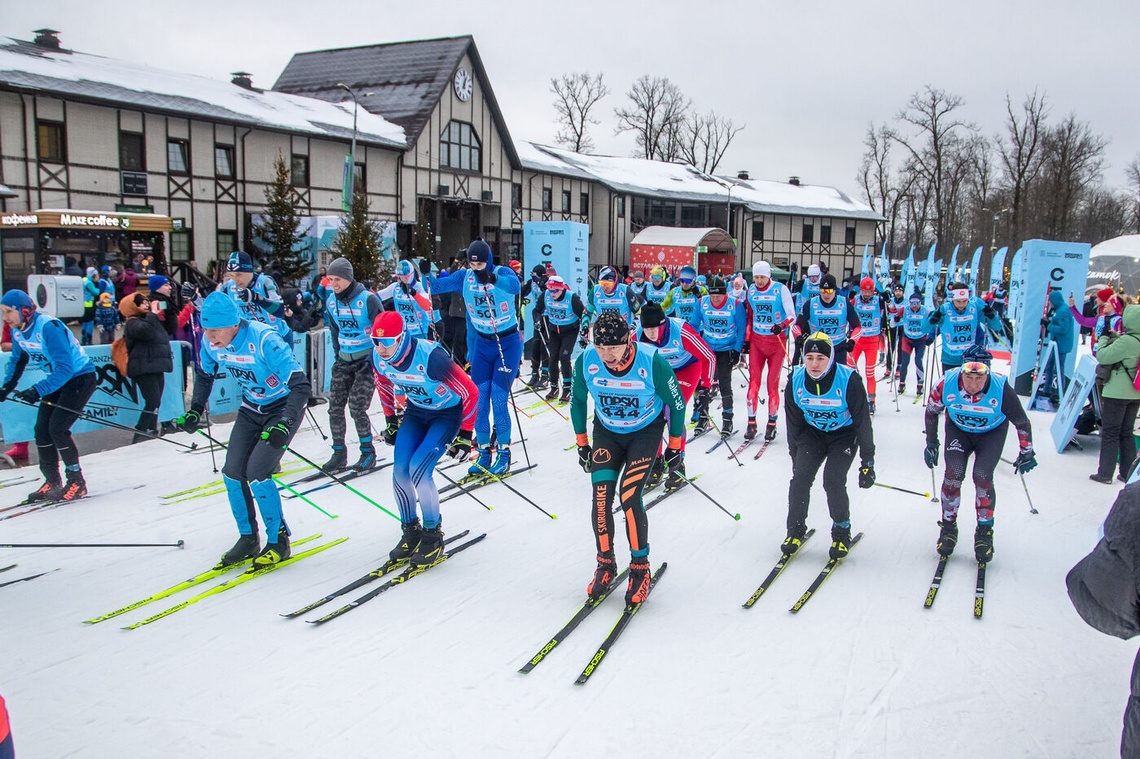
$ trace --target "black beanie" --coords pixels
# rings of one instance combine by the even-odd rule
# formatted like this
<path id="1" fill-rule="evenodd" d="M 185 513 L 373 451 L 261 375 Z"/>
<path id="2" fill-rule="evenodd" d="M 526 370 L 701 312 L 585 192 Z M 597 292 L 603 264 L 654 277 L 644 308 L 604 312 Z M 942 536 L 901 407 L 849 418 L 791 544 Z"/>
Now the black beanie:
<path id="1" fill-rule="evenodd" d="M 833 274 L 824 274 L 820 281 L 820 289 L 827 289 L 836 290 L 836 280 Z"/>
<path id="2" fill-rule="evenodd" d="M 708 280 L 707 287 L 708 292 L 712 294 L 725 294 L 727 290 L 726 283 L 720 276 L 714 275 Z"/>
<path id="3" fill-rule="evenodd" d="M 642 328 L 650 327 L 649 328 L 661 326 L 665 321 L 666 317 L 660 305 L 656 303 L 650 302 L 644 305 L 640 311 L 640 317 Z"/>
<path id="4" fill-rule="evenodd" d="M 816 332 L 807 337 L 804 342 L 802 352 L 805 355 L 813 352 L 822 354 L 829 357 L 833 354 L 833 348 L 831 342 L 827 335 L 821 332 Z"/>
<path id="5" fill-rule="evenodd" d="M 612 346 L 621 345 L 629 342 L 630 329 L 625 319 L 617 311 L 606 311 L 599 315 L 593 326 L 593 338 L 595 345 L 604 346 Z"/>

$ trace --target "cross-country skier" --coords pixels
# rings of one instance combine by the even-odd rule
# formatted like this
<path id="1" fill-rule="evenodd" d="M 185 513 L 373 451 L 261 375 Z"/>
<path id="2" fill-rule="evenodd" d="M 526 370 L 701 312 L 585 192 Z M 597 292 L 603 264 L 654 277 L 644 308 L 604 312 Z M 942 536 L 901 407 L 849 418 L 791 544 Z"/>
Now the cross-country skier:
<path id="1" fill-rule="evenodd" d="M 725 281 L 715 274 L 708 283 L 709 294 L 701 298 L 699 306 L 699 330 L 704 341 L 715 354 L 715 375 L 722 404 L 722 423 L 720 431 L 721 436 L 726 438 L 732 433 L 734 409 L 732 382 L 733 371 L 740 359 L 740 353 L 744 342 L 747 323 L 744 304 L 728 296 Z"/>
<path id="2" fill-rule="evenodd" d="M 619 496 L 631 552 L 626 604 L 643 602 L 647 597 L 650 581 L 648 523 L 641 495 L 657 454 L 666 418 L 661 410 L 668 409 L 668 445 L 664 457 L 672 471 L 681 465 L 681 446 L 684 440 L 684 398 L 673 371 L 658 350 L 643 343 L 631 343 L 629 325 L 615 313 L 602 314 L 594 324 L 594 344 L 576 358 L 570 414 L 577 441 L 579 465 L 590 475 L 593 489 L 591 520 L 597 548 L 597 568 L 587 590 L 592 599 L 602 596 L 614 582 L 617 572 L 613 541 L 615 532 L 612 504 Z M 592 446 L 586 431 L 587 395 L 593 400 L 595 412 Z"/>
<path id="3" fill-rule="evenodd" d="M 775 439 L 778 419 L 781 369 L 787 354 L 786 331 L 796 320 L 791 292 L 782 284 L 771 279 L 771 268 L 769 262 L 761 261 L 753 265 L 753 284 L 747 289 L 745 297 L 747 326 L 744 351 L 749 357 L 749 381 L 746 398 L 748 421 L 744 437 L 746 441 L 754 439 L 757 433 L 756 413 L 759 390 L 766 371 L 768 417 L 764 437 L 767 442 Z"/>
<path id="4" fill-rule="evenodd" d="M 550 390 L 546 396 L 546 400 L 566 402 L 570 400 L 572 373 L 571 357 L 575 343 L 579 336 L 579 322 L 586 310 L 577 293 L 572 293 L 562 277 L 552 274 L 546 281 L 546 289 L 539 294 L 534 313 L 536 327 L 543 321 L 548 341 L 547 349 L 549 354 L 547 372 L 550 379 Z M 559 376 L 563 379 L 559 390 Z"/>
<path id="5" fill-rule="evenodd" d="M 879 346 L 887 315 L 884 299 L 877 293 L 874 280 L 870 277 L 864 277 L 860 282 L 858 293 L 854 296 L 852 303 L 860 322 L 860 335 L 848 360 L 850 365 L 857 369 L 860 356 L 864 361 L 864 374 L 868 399 L 869 414 L 874 415 L 876 408 L 876 394 L 877 390 L 875 370 L 879 357 Z"/>
<path id="6" fill-rule="evenodd" d="M 636 299 L 637 306 L 635 310 L 638 310 L 642 304 L 646 301 L 645 290 L 647 285 L 644 273 L 642 269 L 638 268 L 631 272 L 632 281 L 626 286 Z"/>
<path id="7" fill-rule="evenodd" d="M 896 365 L 897 357 L 897 350 L 900 337 L 901 317 L 907 305 L 903 287 L 896 284 L 893 291 L 893 296 L 886 300 L 888 319 L 886 330 L 887 334 L 887 352 L 884 364 L 884 371 L 879 379 L 887 380 Z"/>
<path id="8" fill-rule="evenodd" d="M 907 308 L 901 313 L 900 320 L 899 358 L 896 374 L 899 395 L 904 394 L 912 353 L 914 357 L 916 378 L 916 395 L 921 396 L 924 390 L 925 371 L 924 366 L 924 356 L 926 348 L 934 342 L 934 329 L 929 320 L 930 311 L 923 304 L 921 295 L 914 291 L 909 298 Z"/>
<path id="9" fill-rule="evenodd" d="M 830 557 L 837 559 L 847 555 L 851 542 L 850 505 L 846 484 L 849 471 L 857 452 L 861 460 L 858 482 L 860 488 L 871 488 L 875 481 L 873 432 L 863 384 L 856 371 L 835 361 L 833 345 L 827 334 L 817 331 L 804 340 L 804 365 L 794 368 L 785 389 L 786 421 L 788 445 L 793 464 L 793 473 L 789 488 L 789 511 L 787 521 L 787 536 L 780 547 L 785 555 L 795 554 L 804 540 L 811 488 L 819 469 L 823 466 L 823 484 L 832 521 Z"/>
<path id="10" fill-rule="evenodd" d="M 941 337 L 941 364 L 944 372 L 961 365 L 964 353 L 982 337 L 986 326 L 998 333 L 1002 333 L 1002 326 L 993 308 L 987 305 L 980 298 L 973 296 L 966 283 L 956 282 L 947 286 L 947 299 L 930 314 L 929 320 Z"/>
<path id="11" fill-rule="evenodd" d="M 455 293 L 463 299 L 466 310 L 468 342 L 472 349 L 467 357 L 471 365 L 470 375 L 478 390 L 478 407 L 475 428 L 480 457 L 468 470 L 470 474 L 503 474 L 510 469 L 512 423 L 508 407 L 510 388 L 519 370 L 522 353 L 522 343 L 514 301 L 520 290 L 520 280 L 509 267 L 491 265 L 492 253 L 490 246 L 479 237 L 467 247 L 467 258 L 470 268 L 433 280 L 432 290 L 434 294 Z M 497 438 L 497 453 L 492 463 L 491 424 L 492 407 Z"/>
<path id="12" fill-rule="evenodd" d="M 199 311 L 204 333 L 189 412 L 175 421 L 183 431 L 192 433 L 198 429 L 217 374 L 228 373 L 242 388 L 243 398 L 231 432 L 222 473 L 229 501 L 240 535 L 238 541 L 221 558 L 218 566 L 227 566 L 253 557 L 255 566 L 271 566 L 290 557 L 289 530 L 283 517 L 281 497 L 272 476 L 305 411 L 310 393 L 310 383 L 289 347 L 272 326 L 242 318 L 236 302 L 223 292 L 214 292 L 204 300 Z M 253 500 L 266 526 L 267 543 L 261 552 Z"/>
<path id="13" fill-rule="evenodd" d="M 977 521 L 974 546 L 977 562 L 989 562 L 993 556 L 993 529 L 996 498 L 993 473 L 1002 452 L 1010 422 L 1016 427 L 1020 452 L 1014 463 L 1015 472 L 1026 473 L 1036 466 L 1030 423 L 1018 397 L 1004 376 L 990 371 L 991 353 L 979 346 L 971 346 L 962 356 L 962 365 L 947 372 L 932 388 L 925 414 L 926 444 L 924 455 L 926 465 L 932 469 L 937 466 L 939 453 L 938 416 L 946 410 L 945 472 L 941 488 L 942 519 L 936 549 L 941 556 L 951 556 L 958 538 L 957 520 L 961 496 L 961 488 L 970 456 L 974 456 L 973 475 Z"/>
<path id="14" fill-rule="evenodd" d="M 432 301 L 420 279 L 420 270 L 412 260 L 404 259 L 397 263 L 394 275 L 395 281 L 376 292 L 376 296 L 382 301 L 392 300 L 392 307 L 402 317 L 408 333 L 414 337 L 428 339 L 437 333 L 434 326 L 438 318 L 432 307 Z M 430 275 L 430 262 L 423 258 L 421 267 L 425 262 Z"/>
<path id="15" fill-rule="evenodd" d="M 638 299 L 625 283 L 618 283 L 618 273 L 613 267 L 607 266 L 600 271 L 598 283 L 591 287 L 588 293 L 586 308 L 590 321 L 594 320 L 602 313 L 608 311 L 618 312 L 632 327 L 634 316 L 639 306 Z M 583 330 L 588 326 L 583 319 Z"/>
<path id="16" fill-rule="evenodd" d="M 686 403 L 696 394 L 694 409 L 698 418 L 696 431 L 706 431 L 712 427 L 708 417 L 715 366 L 715 355 L 691 325 L 679 318 L 666 317 L 661 307 L 650 302 L 642 310 L 638 342 L 652 345 L 665 359 L 676 374 L 681 393 Z M 668 492 L 685 485 L 684 451 L 686 442 L 682 436 L 680 447 L 682 454 L 677 466 L 671 469 L 664 485 Z M 659 458 L 649 479 L 648 489 L 655 488 L 666 476 L 664 461 Z M 671 411 L 667 410 L 667 421 L 672 424 Z"/>
<path id="17" fill-rule="evenodd" d="M 836 363 L 844 365 L 848 364 L 848 356 L 861 334 L 861 325 L 858 315 L 850 301 L 838 297 L 835 279 L 831 274 L 824 274 L 820 280 L 820 293 L 805 302 L 796 320 L 796 329 L 803 334 L 825 333 L 831 338 Z"/>
<path id="18" fill-rule="evenodd" d="M 651 274 L 644 291 L 644 298 L 646 302 L 653 302 L 659 305 L 664 302 L 670 291 L 672 286 L 668 278 L 666 270 L 663 266 L 656 266 L 651 270 Z"/>
<path id="19" fill-rule="evenodd" d="M 283 339 L 287 345 L 292 345 L 292 331 L 284 318 L 283 310 L 284 305 L 276 283 L 271 277 L 255 272 L 252 258 L 244 251 L 233 251 L 228 259 L 226 279 L 218 288 L 237 302 L 243 318 L 249 321 L 258 321 L 270 325 Z"/>
<path id="20" fill-rule="evenodd" d="M 39 403 L 34 432 L 40 467 L 46 482 L 27 498 L 28 502 L 74 500 L 87 495 L 87 487 L 80 466 L 79 453 L 71 434 L 71 428 L 96 389 L 97 377 L 94 364 L 67 327 L 57 318 L 37 311 L 34 303 L 26 292 L 14 289 L 6 292 L 0 300 L 0 311 L 12 334 L 12 348 L 0 394 L 0 402 L 12 396 L 27 404 Z M 46 373 L 44 377 L 23 390 L 14 390 L 28 364 Z M 66 485 L 61 481 L 59 465 L 62 459 Z"/>
<path id="21" fill-rule="evenodd" d="M 441 558 L 443 541 L 438 490 L 432 476 L 436 465 L 454 440 L 453 452 L 456 458 L 465 458 L 471 449 L 477 401 L 476 386 L 438 343 L 411 335 L 398 313 L 390 311 L 378 315 L 371 330 L 371 339 L 375 347 L 372 358 L 377 390 L 389 424 L 384 433 L 384 442 L 394 446 L 393 489 L 399 509 L 403 532 L 400 541 L 390 554 L 391 560 L 406 560 L 415 566 L 436 564 Z M 401 422 L 395 415 L 395 392 L 398 388 L 408 399 Z"/>
<path id="22" fill-rule="evenodd" d="M 665 314 L 678 318 L 696 327 L 699 298 L 707 294 L 707 290 L 697 283 L 696 272 L 692 266 L 684 266 L 680 271 L 674 285 L 670 290 L 664 301 L 660 304 Z"/>
<path id="23" fill-rule="evenodd" d="M 820 290 L 820 284 L 823 272 L 820 266 L 812 263 L 807 269 L 806 273 L 793 289 L 795 310 L 797 315 L 802 311 L 805 304 L 812 298 L 818 295 Z M 801 332 L 797 332 L 794 336 L 794 351 L 792 365 L 799 365 L 801 356 L 803 342 L 805 335 Z"/>

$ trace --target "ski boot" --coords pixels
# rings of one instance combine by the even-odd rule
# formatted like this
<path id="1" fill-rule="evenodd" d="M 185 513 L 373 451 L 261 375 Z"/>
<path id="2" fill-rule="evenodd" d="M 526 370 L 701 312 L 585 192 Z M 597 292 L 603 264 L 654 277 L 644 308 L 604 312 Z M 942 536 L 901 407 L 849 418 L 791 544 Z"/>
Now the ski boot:
<path id="1" fill-rule="evenodd" d="M 80 470 L 66 471 L 66 483 L 59 498 L 62 501 L 68 501 L 77 500 L 84 497 L 89 493 L 83 476 Z"/>
<path id="2" fill-rule="evenodd" d="M 607 554 L 597 554 L 597 567 L 587 590 L 588 595 L 591 600 L 597 600 L 607 592 L 613 584 L 617 574 L 615 558 L 612 553 Z"/>
<path id="3" fill-rule="evenodd" d="M 702 435 L 711 429 L 711 420 L 706 412 L 702 412 L 698 416 L 696 425 L 694 429 L 694 436 Z"/>
<path id="4" fill-rule="evenodd" d="M 403 533 L 399 543 L 392 550 L 389 555 L 390 561 L 407 561 L 415 551 L 420 542 L 422 531 L 420 520 L 417 518 L 411 522 L 402 524 Z"/>
<path id="5" fill-rule="evenodd" d="M 563 381 L 562 392 L 559 401 L 562 403 L 569 403 L 571 399 L 571 381 Z"/>
<path id="6" fill-rule="evenodd" d="M 923 383 L 919 382 L 916 387 L 916 397 L 923 397 Z"/>
<path id="7" fill-rule="evenodd" d="M 786 556 L 794 555 L 802 545 L 806 534 L 806 526 L 801 524 L 789 529 L 787 536 L 781 545 L 781 551 Z"/>
<path id="8" fill-rule="evenodd" d="M 722 439 L 726 439 L 733 433 L 733 416 L 730 414 L 722 414 L 722 423 L 720 431 L 720 436 Z"/>
<path id="9" fill-rule="evenodd" d="M 775 439 L 777 432 L 777 420 L 773 419 L 769 419 L 766 424 L 764 438 L 765 442 L 769 442 Z"/>
<path id="10" fill-rule="evenodd" d="M 532 390 L 541 390 L 547 387 L 548 381 L 545 372 L 541 372 L 536 369 L 532 373 L 529 379 L 524 384 Z"/>
<path id="11" fill-rule="evenodd" d="M 489 446 L 480 446 L 478 449 L 478 457 L 475 463 L 470 466 L 468 470 L 468 475 L 485 475 L 490 467 L 492 459 L 492 448 Z"/>
<path id="12" fill-rule="evenodd" d="M 976 529 L 974 546 L 976 560 L 980 563 L 987 563 L 992 560 L 994 551 L 993 546 L 993 525 L 978 524 Z"/>
<path id="13" fill-rule="evenodd" d="M 644 492 L 647 492 L 659 486 L 665 478 L 667 473 L 663 458 L 659 457 L 655 459 L 651 470 L 647 478 Z"/>
<path id="14" fill-rule="evenodd" d="M 848 522 L 848 526 L 844 527 L 837 524 L 833 524 L 832 531 L 832 543 L 829 550 L 829 556 L 833 559 L 842 559 L 848 554 L 851 541 L 850 527 Z"/>
<path id="15" fill-rule="evenodd" d="M 958 536 L 958 528 L 956 522 L 944 519 L 939 523 L 940 529 L 940 534 L 935 548 L 940 556 L 947 557 L 951 555 L 955 549 Z"/>
<path id="16" fill-rule="evenodd" d="M 274 566 L 288 559 L 291 554 L 290 543 L 287 529 L 282 523 L 275 542 L 268 543 L 262 551 L 253 560 L 253 567 L 258 568 L 264 568 Z"/>
<path id="17" fill-rule="evenodd" d="M 258 555 L 260 547 L 259 536 L 255 533 L 247 535 L 242 534 L 232 548 L 223 554 L 215 568 L 222 568 L 234 565 L 248 559 L 251 559 Z"/>
<path id="18" fill-rule="evenodd" d="M 355 473 L 360 474 L 372 469 L 377 466 L 377 458 L 375 449 L 370 445 L 366 446 L 362 445 L 359 460 L 350 468 Z"/>
<path id="19" fill-rule="evenodd" d="M 670 469 L 664 483 L 664 489 L 666 493 L 671 493 L 683 487 L 688 484 L 685 469 L 685 465 L 682 459 L 675 467 Z"/>
<path id="20" fill-rule="evenodd" d="M 869 415 L 874 416 L 876 411 L 876 404 L 874 400 L 868 400 L 868 407 Z"/>
<path id="21" fill-rule="evenodd" d="M 320 469 L 326 473 L 335 473 L 347 468 L 347 455 L 346 450 L 343 444 L 334 444 L 332 448 L 332 456 Z"/>
<path id="22" fill-rule="evenodd" d="M 629 567 L 628 586 L 625 599 L 627 605 L 644 603 L 648 595 L 651 581 L 651 574 L 648 556 L 637 558 L 631 558 L 631 562 Z"/>
<path id="23" fill-rule="evenodd" d="M 754 440 L 758 432 L 756 418 L 749 418 L 744 435 L 744 440 L 747 442 Z"/>
<path id="24" fill-rule="evenodd" d="M 556 386 L 552 385 L 546 395 L 544 396 L 545 400 L 553 402 L 558 400 L 560 398 L 561 392 Z"/>
<path id="25" fill-rule="evenodd" d="M 44 484 L 36 491 L 32 493 L 25 499 L 25 503 L 35 503 L 56 501 L 59 500 L 63 493 L 63 487 L 60 481 L 46 480 Z"/>
<path id="26" fill-rule="evenodd" d="M 504 475 L 510 470 L 511 458 L 511 453 L 510 448 L 505 446 L 498 448 L 493 464 L 489 467 L 489 471 L 495 475 Z"/>
<path id="27" fill-rule="evenodd" d="M 421 531 L 421 535 L 419 543 L 409 560 L 411 566 L 418 567 L 431 566 L 442 561 L 444 545 L 441 524 L 433 528 L 425 528 Z"/>

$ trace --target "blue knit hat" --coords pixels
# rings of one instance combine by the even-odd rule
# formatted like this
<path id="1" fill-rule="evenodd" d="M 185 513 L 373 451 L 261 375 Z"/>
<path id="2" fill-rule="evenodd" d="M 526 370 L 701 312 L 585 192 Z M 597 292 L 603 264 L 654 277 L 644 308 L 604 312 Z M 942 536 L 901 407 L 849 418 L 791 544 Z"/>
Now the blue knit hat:
<path id="1" fill-rule="evenodd" d="M 151 292 L 154 292 L 163 286 L 169 283 L 169 279 L 162 275 L 154 275 L 148 278 L 148 287 Z"/>
<path id="2" fill-rule="evenodd" d="M 35 305 L 28 293 L 22 290 L 17 289 L 13 289 L 6 292 L 0 300 L 0 305 L 12 308 L 22 312 L 25 310 L 35 311 Z"/>
<path id="3" fill-rule="evenodd" d="M 235 251 L 230 254 L 227 265 L 227 271 L 232 272 L 253 272 L 254 268 L 252 260 L 248 253 L 241 251 Z"/>
<path id="4" fill-rule="evenodd" d="M 492 251 L 489 245 L 481 238 L 475 238 L 466 249 L 468 261 L 472 263 L 481 262 L 490 264 L 492 256 Z"/>
<path id="5" fill-rule="evenodd" d="M 204 328 L 211 329 L 237 326 L 240 322 L 241 318 L 236 301 L 225 292 L 215 291 L 208 296 L 203 302 L 200 311 L 201 324 Z"/>

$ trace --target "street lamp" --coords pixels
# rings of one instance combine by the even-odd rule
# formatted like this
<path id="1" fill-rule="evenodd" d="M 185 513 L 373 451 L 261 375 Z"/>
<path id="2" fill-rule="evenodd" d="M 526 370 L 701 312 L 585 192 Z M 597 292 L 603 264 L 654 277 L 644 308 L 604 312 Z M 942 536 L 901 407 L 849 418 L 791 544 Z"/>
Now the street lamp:
<path id="1" fill-rule="evenodd" d="M 352 98 L 354 104 L 353 115 L 353 122 L 350 152 L 353 165 L 353 173 L 355 176 L 355 153 L 357 134 L 358 97 L 352 89 L 344 83 L 337 83 L 336 87 L 344 90 L 349 93 Z M 374 93 L 368 92 L 360 96 L 367 97 Z"/>
<path id="2" fill-rule="evenodd" d="M 1012 209 L 1006 208 L 996 211 L 992 211 L 991 209 L 983 208 L 983 212 L 993 213 L 993 221 L 991 233 L 991 254 L 996 250 L 996 225 L 1000 216 Z"/>

